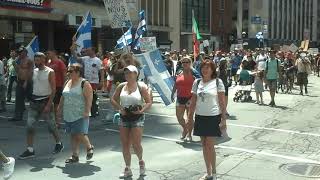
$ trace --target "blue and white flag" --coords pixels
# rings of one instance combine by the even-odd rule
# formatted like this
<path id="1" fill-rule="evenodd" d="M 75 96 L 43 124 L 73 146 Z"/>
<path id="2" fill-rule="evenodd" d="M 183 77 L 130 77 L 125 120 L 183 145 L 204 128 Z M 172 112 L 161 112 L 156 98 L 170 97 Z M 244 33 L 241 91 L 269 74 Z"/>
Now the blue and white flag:
<path id="1" fill-rule="evenodd" d="M 172 91 L 174 83 L 174 81 L 172 77 L 169 73 L 167 69 L 164 64 L 160 51 L 158 49 L 151 51 L 141 54 L 135 54 L 136 58 L 140 61 L 143 66 L 144 75 L 145 75 L 159 94 L 163 101 L 166 106 L 170 105 L 172 103 L 171 98 Z"/>
<path id="2" fill-rule="evenodd" d="M 139 19 L 140 21 L 138 26 L 136 32 L 134 39 L 133 46 L 134 49 L 139 49 L 140 47 L 140 38 L 142 38 L 143 34 L 146 32 L 147 28 L 147 26 L 145 16 L 145 12 L 143 9 L 140 13 L 139 11 Z"/>
<path id="3" fill-rule="evenodd" d="M 131 44 L 133 41 L 132 34 L 131 30 L 133 29 L 129 28 L 127 32 L 125 32 L 117 42 L 117 44 L 115 48 L 118 49 L 122 49 L 127 46 Z"/>
<path id="4" fill-rule="evenodd" d="M 27 46 L 26 49 L 28 52 L 27 56 L 32 60 L 34 59 L 34 56 L 36 52 L 39 52 L 39 43 L 38 36 L 35 36 L 30 42 Z"/>
<path id="5" fill-rule="evenodd" d="M 92 17 L 90 12 L 88 12 L 86 16 L 84 18 L 77 31 L 76 35 L 76 39 L 77 49 L 76 51 L 79 55 L 83 48 L 88 48 L 92 47 L 91 35 L 92 25 Z"/>

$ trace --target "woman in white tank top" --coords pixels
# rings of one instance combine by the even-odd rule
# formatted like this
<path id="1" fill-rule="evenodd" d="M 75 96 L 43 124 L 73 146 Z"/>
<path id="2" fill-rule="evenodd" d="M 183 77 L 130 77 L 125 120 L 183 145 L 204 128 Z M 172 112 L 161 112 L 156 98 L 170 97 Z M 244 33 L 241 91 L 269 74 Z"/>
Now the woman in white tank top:
<path id="1" fill-rule="evenodd" d="M 142 135 L 143 131 L 144 119 L 144 112 L 151 107 L 151 98 L 148 92 L 147 86 L 142 82 L 137 82 L 138 73 L 138 69 L 132 65 L 128 65 L 124 70 L 126 82 L 119 85 L 111 99 L 111 102 L 115 109 L 119 110 L 121 115 L 120 122 L 119 120 L 120 135 L 122 146 L 123 155 L 126 166 L 123 173 L 120 176 L 120 178 L 127 178 L 132 176 L 132 172 L 130 168 L 131 162 L 131 155 L 130 151 L 131 143 L 138 158 L 139 159 L 140 175 L 145 175 L 145 164 L 143 160 L 142 154 L 143 150 L 141 144 Z"/>

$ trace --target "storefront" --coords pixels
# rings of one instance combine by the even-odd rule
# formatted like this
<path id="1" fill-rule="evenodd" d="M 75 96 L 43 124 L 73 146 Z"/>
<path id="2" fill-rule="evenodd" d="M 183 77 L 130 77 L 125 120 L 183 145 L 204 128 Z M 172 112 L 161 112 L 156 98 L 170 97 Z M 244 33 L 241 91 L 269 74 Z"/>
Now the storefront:
<path id="1" fill-rule="evenodd" d="M 0 58 L 4 56 L 8 56 L 11 48 L 15 48 L 21 45 L 27 45 L 36 34 L 39 37 L 40 51 L 51 49 L 55 49 L 59 52 L 68 52 L 72 42 L 72 38 L 76 31 L 82 20 L 82 16 L 89 10 L 94 13 L 93 20 L 92 41 L 93 45 L 100 49 L 104 48 L 98 40 L 99 32 L 101 32 L 102 22 L 100 13 L 105 9 L 96 5 L 64 1 L 38 0 L 40 1 L 32 0 L 0 0 L 0 49 L 1 47 Z M 96 14 L 98 9 L 100 14 Z"/>
<path id="2" fill-rule="evenodd" d="M 11 48 L 15 48 L 20 45 L 27 45 L 34 36 L 38 34 L 41 44 L 47 49 L 49 45 L 48 40 L 53 37 L 53 33 L 50 29 L 55 21 L 63 20 L 62 16 L 52 15 L 51 0 L 36 1 L 32 0 L 2 0 L 0 3 L 0 40 L 1 38 L 0 45 L 1 50 L 0 53 L 0 57 L 8 56 L 9 52 Z M 45 36 L 46 38 L 40 38 Z"/>

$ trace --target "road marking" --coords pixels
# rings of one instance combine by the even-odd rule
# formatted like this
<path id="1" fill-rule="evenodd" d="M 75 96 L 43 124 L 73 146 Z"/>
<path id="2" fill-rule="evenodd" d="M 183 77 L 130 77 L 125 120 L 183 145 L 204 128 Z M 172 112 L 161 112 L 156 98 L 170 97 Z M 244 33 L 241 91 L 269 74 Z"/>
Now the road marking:
<path id="1" fill-rule="evenodd" d="M 320 137 L 320 134 L 313 133 L 309 133 L 300 131 L 288 130 L 285 129 L 271 128 L 257 126 L 245 125 L 231 123 L 227 123 L 227 125 L 231 126 L 240 127 L 250 128 L 254 129 L 265 130 L 272 131 L 276 131 L 284 133 L 294 134 L 303 135 L 311 136 Z M 146 115 L 162 117 L 171 118 L 176 118 L 176 116 L 167 115 L 151 113 L 145 113 Z M 108 111 L 112 111 L 114 110 L 106 109 L 101 109 L 104 110 Z"/>
<path id="2" fill-rule="evenodd" d="M 216 145 L 215 147 L 223 149 L 226 149 L 238 151 L 245 152 L 258 155 L 262 155 L 271 157 L 275 157 L 299 162 L 308 163 L 320 164 L 320 161 L 313 160 L 300 157 L 296 157 L 283 155 L 272 153 L 261 151 L 248 149 L 235 147 L 230 146 Z M 168 138 L 157 136 L 150 135 L 144 134 L 143 137 L 151 138 L 154 139 L 167 141 L 174 142 L 180 142 L 180 143 L 184 142 L 184 141 L 176 139 Z M 119 130 L 111 129 L 106 128 L 105 130 L 111 132 L 119 133 Z M 201 144 L 200 143 L 192 142 L 189 144 L 193 144 L 201 146 Z"/>

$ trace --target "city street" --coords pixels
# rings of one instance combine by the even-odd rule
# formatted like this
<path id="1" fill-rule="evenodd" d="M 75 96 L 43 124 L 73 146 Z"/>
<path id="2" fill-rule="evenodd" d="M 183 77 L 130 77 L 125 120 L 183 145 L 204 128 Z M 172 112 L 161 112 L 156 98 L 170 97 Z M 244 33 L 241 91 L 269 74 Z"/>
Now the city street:
<path id="1" fill-rule="evenodd" d="M 299 91 L 295 90 L 293 95 L 284 94 L 280 93 L 276 95 L 276 108 L 265 106 L 259 106 L 253 103 L 236 103 L 231 101 L 234 94 L 234 88 L 229 92 L 230 96 L 228 110 L 231 116 L 228 122 L 228 133 L 232 140 L 219 138 L 217 148 L 217 169 L 218 177 L 223 180 L 303 180 L 312 175 L 320 179 L 320 168 L 313 164 L 320 164 L 320 121 L 320 82 L 318 77 L 310 76 L 309 95 L 304 96 L 296 95 Z M 93 160 L 86 163 L 85 156 L 86 152 L 82 150 L 79 164 L 66 165 L 63 161 L 70 156 L 70 144 L 68 135 L 61 131 L 65 148 L 61 154 L 51 155 L 54 145 L 54 141 L 47 132 L 46 125 L 42 122 L 38 123 L 35 144 L 36 158 L 27 160 L 17 160 L 16 170 L 11 180 L 21 180 L 28 179 L 37 180 L 50 179 L 113 180 L 118 179 L 119 174 L 123 171 L 124 165 L 117 126 L 104 120 L 106 114 L 111 111 L 111 106 L 106 99 L 100 98 L 101 112 L 99 117 L 91 120 L 91 126 L 89 135 L 95 147 L 95 152 Z M 156 102 L 146 116 L 144 135 L 143 140 L 144 154 L 147 170 L 147 176 L 138 178 L 138 162 L 136 156 L 132 157 L 132 166 L 134 175 L 132 179 L 161 180 L 198 180 L 205 172 L 205 165 L 202 156 L 202 149 L 198 138 L 194 137 L 194 143 L 184 143 L 179 140 L 181 130 L 175 117 L 175 105 L 166 107 L 160 102 L 160 97 L 155 97 Z M 12 116 L 13 105 L 8 105 L 9 113 L 1 114 L 0 135 L 1 147 L 6 154 L 16 157 L 26 149 L 24 123 L 11 123 L 6 120 Z M 265 104 L 269 103 L 269 97 L 268 92 L 264 92 Z M 294 173 L 301 176 L 289 174 Z"/>

